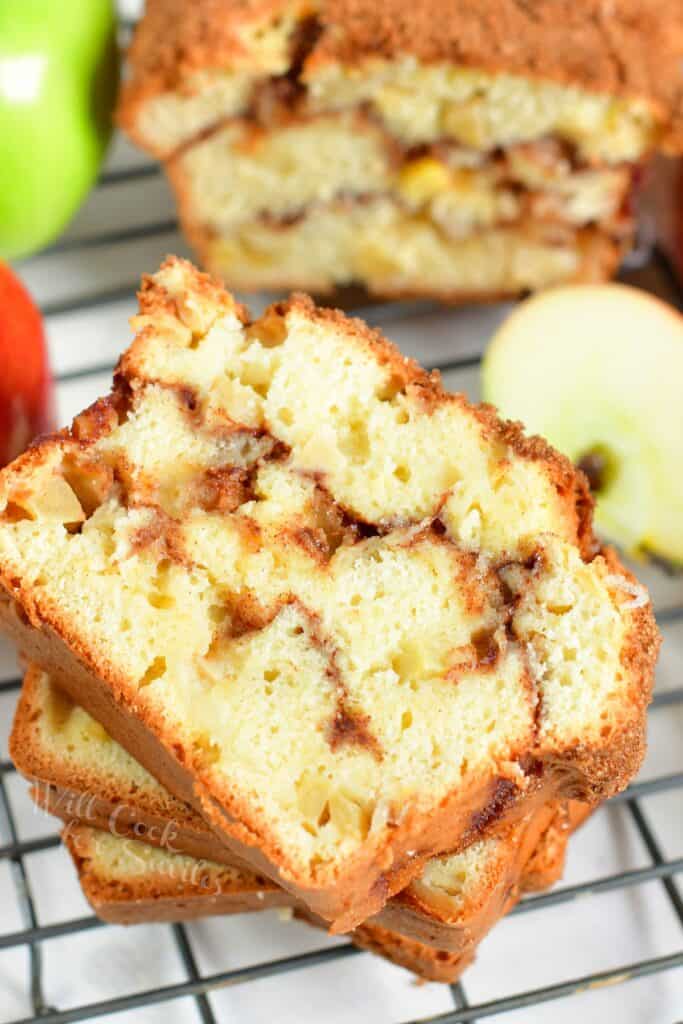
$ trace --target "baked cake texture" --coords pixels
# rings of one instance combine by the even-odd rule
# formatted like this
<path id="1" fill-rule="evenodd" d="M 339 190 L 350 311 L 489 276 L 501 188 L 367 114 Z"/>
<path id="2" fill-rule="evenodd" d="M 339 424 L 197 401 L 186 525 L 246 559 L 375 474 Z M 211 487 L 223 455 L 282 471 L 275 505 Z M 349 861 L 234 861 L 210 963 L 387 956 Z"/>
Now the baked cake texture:
<path id="1" fill-rule="evenodd" d="M 26 657 L 40 665 L 175 795 L 195 806 L 235 853 L 294 893 L 338 931 L 354 928 L 421 873 L 428 859 L 462 847 L 495 824 L 522 816 L 550 799 L 600 800 L 623 788 L 641 763 L 658 637 L 648 596 L 610 552 L 596 553 L 586 479 L 547 444 L 442 388 L 438 374 L 427 374 L 369 328 L 297 295 L 253 321 L 214 281 L 173 257 L 143 283 L 135 339 L 119 363 L 112 393 L 76 418 L 71 429 L 41 440 L 0 473 L 0 616 Z"/>
<path id="2" fill-rule="evenodd" d="M 10 753 L 17 769 L 33 783 L 31 794 L 38 806 L 62 819 L 68 825 L 83 824 L 189 856 L 234 867 L 243 867 L 196 812 L 172 796 L 81 708 L 74 704 L 36 666 L 30 666 L 24 681 L 10 741 Z M 459 953 L 480 941 L 494 923 L 519 898 L 520 892 L 548 888 L 562 873 L 568 836 L 587 816 L 589 807 L 572 802 L 542 806 L 526 819 L 504 829 L 500 835 L 476 841 L 459 854 L 429 861 L 422 875 L 395 896 L 370 923 L 434 947 Z"/>
<path id="3" fill-rule="evenodd" d="M 452 301 L 512 294 L 561 281 L 605 279 L 613 273 L 631 236 L 633 193 L 641 164 L 657 149 L 679 152 L 683 143 L 683 9 L 652 0 L 502 2 L 427 0 L 281 2 L 149 0 L 129 53 L 131 76 L 122 93 L 119 122 L 138 144 L 163 160 L 176 194 L 182 226 L 206 267 L 237 289 L 298 288 L 323 293 L 356 283 L 379 295 L 429 295 Z"/>

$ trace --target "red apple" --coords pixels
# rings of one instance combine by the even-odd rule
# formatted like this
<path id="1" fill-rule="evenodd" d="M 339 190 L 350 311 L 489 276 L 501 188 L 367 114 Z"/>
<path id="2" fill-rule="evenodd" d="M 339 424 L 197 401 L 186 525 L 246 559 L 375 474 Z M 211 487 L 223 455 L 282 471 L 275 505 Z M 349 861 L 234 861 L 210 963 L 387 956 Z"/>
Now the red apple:
<path id="1" fill-rule="evenodd" d="M 26 289 L 7 265 L 0 263 L 0 465 L 7 463 L 23 450 L 36 435 L 51 429 L 54 425 L 52 383 L 48 362 L 45 336 L 41 316 Z"/>

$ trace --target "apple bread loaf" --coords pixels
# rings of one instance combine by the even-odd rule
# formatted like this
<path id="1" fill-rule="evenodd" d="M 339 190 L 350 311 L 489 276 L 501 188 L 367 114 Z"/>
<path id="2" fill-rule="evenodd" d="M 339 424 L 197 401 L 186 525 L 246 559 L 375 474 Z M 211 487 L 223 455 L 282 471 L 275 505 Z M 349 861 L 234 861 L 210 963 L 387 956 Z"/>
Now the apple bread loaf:
<path id="1" fill-rule="evenodd" d="M 564 0 L 448 2 L 444 0 L 390 0 L 379 5 L 369 0 L 197 0 L 149 0 L 129 54 L 132 73 L 122 93 L 118 120 L 137 143 L 164 160 L 185 231 L 204 265 L 236 289 L 301 288 L 321 294 L 354 283 L 380 295 L 434 296 L 451 301 L 507 295 L 567 280 L 601 280 L 612 275 L 631 236 L 634 189 L 643 163 L 658 147 L 680 152 L 683 120 L 683 12 L 657 0 Z"/>
<path id="2" fill-rule="evenodd" d="M 252 323 L 227 293 L 183 261 L 172 259 L 143 283 L 135 340 L 120 361 L 112 393 L 76 418 L 70 430 L 42 440 L 0 473 L 0 616 L 27 658 L 39 664 L 174 794 L 195 806 L 236 854 L 289 889 L 337 930 L 351 929 L 421 873 L 428 858 L 456 850 L 501 820 L 522 816 L 551 798 L 598 801 L 624 787 L 641 762 L 658 636 L 647 595 L 610 552 L 596 554 L 585 478 L 544 442 L 442 388 L 438 375 L 426 373 L 368 327 L 295 296 Z"/>

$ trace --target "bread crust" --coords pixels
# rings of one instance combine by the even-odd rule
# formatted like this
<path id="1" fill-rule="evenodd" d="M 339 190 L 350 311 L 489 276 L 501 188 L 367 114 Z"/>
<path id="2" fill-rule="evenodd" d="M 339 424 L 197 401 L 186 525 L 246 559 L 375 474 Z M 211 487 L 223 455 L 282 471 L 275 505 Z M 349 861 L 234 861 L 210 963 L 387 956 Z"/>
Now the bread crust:
<path id="1" fill-rule="evenodd" d="M 87 798 L 90 810 L 83 809 L 86 824 L 95 824 L 90 815 L 96 815 L 101 828 L 108 829 L 107 818 L 123 804 L 131 811 L 126 822 L 142 815 L 150 822 L 165 824 L 172 820 L 177 827 L 184 830 L 197 841 L 205 835 L 207 843 L 215 837 L 203 820 L 189 806 L 158 786 L 148 787 L 140 786 L 134 781 L 123 791 L 121 785 L 122 779 L 109 776 L 101 765 L 94 762 L 90 771 L 69 761 L 61 760 L 43 744 L 41 733 L 41 719 L 46 713 L 39 687 L 42 674 L 34 665 L 29 665 L 25 674 L 9 741 L 10 758 L 22 775 L 38 784 L 37 802 L 59 816 L 63 815 L 53 808 L 56 790 L 64 794 L 65 802 Z M 192 855 L 220 861 L 219 857 L 203 851 Z M 217 853 L 221 844 L 215 843 Z"/>
<path id="2" fill-rule="evenodd" d="M 131 924 L 149 921 L 165 923 L 192 920 L 209 916 L 250 912 L 293 905 L 291 896 L 267 880 L 248 872 L 238 874 L 200 858 L 189 870 L 167 873 L 149 870 L 139 877 L 132 877 L 125 881 L 105 878 L 92 866 L 90 852 L 93 828 L 71 822 L 61 831 L 61 837 L 74 862 L 84 894 L 99 917 L 110 923 Z"/>
<path id="3" fill-rule="evenodd" d="M 504 830 L 499 839 L 507 849 L 504 868 L 487 887 L 456 911 L 423 895 L 412 884 L 393 896 L 379 913 L 368 919 L 365 924 L 382 928 L 436 949 L 457 953 L 479 943 L 501 917 L 508 913 L 524 893 L 547 889 L 562 877 L 568 837 L 592 811 L 591 807 L 569 801 L 569 811 L 560 806 L 547 805 L 525 822 Z M 249 869 L 249 865 L 239 860 L 210 835 L 202 836 L 187 829 L 168 827 L 174 824 L 120 804 L 112 804 L 86 793 L 79 793 L 50 785 L 34 786 L 30 789 L 33 800 L 47 812 L 70 824 L 88 825 L 124 837 L 197 858 Z"/>
<path id="4" fill-rule="evenodd" d="M 426 371 L 413 359 L 406 357 L 378 330 L 339 309 L 317 305 L 310 296 L 301 292 L 294 292 L 289 298 L 273 303 L 254 324 L 267 323 L 270 318 L 283 318 L 294 312 L 323 325 L 333 327 L 347 336 L 350 342 L 364 347 L 380 365 L 390 368 L 404 386 L 412 385 L 419 390 L 420 400 L 427 409 L 443 403 L 457 403 L 465 414 L 474 418 L 482 425 L 488 438 L 510 448 L 518 457 L 544 465 L 561 501 L 566 528 L 585 560 L 591 560 L 600 549 L 592 528 L 594 502 L 586 476 L 541 436 L 526 434 L 522 423 L 500 419 L 494 406 L 484 403 L 472 404 L 462 393 L 451 393 L 445 390 L 438 370 Z M 245 307 L 226 302 L 226 294 L 218 278 L 199 271 L 185 260 L 170 255 L 162 265 L 161 270 L 179 268 L 187 275 L 188 290 L 214 304 L 237 312 L 245 326 L 253 327 Z M 144 275 L 139 296 L 141 314 L 151 317 L 172 316 L 182 320 L 183 313 L 178 300 L 172 297 L 153 275 Z M 119 381 L 129 378 L 145 379 L 137 365 L 139 337 L 135 338 L 121 359 L 117 371 Z M 30 461 L 34 456 L 29 452 L 26 456 Z"/>
<path id="5" fill-rule="evenodd" d="M 122 84 L 116 117 L 119 126 L 145 148 L 146 142 L 137 129 L 137 118 L 142 106 L 157 95 L 175 90 L 185 95 L 193 93 L 192 76 L 198 72 L 213 69 L 248 69 L 253 61 L 255 76 L 259 74 L 258 61 L 244 33 L 261 25 L 267 26 L 287 14 L 303 20 L 312 12 L 316 0 L 196 0 L 191 4 L 178 0 L 148 0 L 144 16 L 137 25 L 126 57 L 132 74 Z"/>
<path id="6" fill-rule="evenodd" d="M 237 60 L 250 59 L 250 48 L 243 34 L 245 28 L 275 20 L 287 11 L 300 11 L 302 17 L 314 4 L 297 4 L 289 0 L 195 0 L 190 6 L 183 0 L 147 0 L 144 16 L 137 25 L 128 54 L 135 79 L 146 79 L 158 89 L 175 88 L 189 72 L 209 67 L 232 67 Z"/>
<path id="7" fill-rule="evenodd" d="M 457 909 L 447 907 L 445 901 L 437 903 L 411 885 L 392 897 L 380 912 L 367 920 L 364 924 L 382 928 L 436 949 L 457 952 L 479 943 L 501 917 L 508 913 L 524 893 L 546 889 L 562 876 L 568 837 L 592 811 L 587 805 L 570 802 L 571 813 L 559 805 L 547 805 L 525 822 L 504 830 L 499 839 L 507 852 L 499 857 L 505 866 L 476 895 Z M 251 871 L 250 866 L 235 856 L 212 835 L 199 833 L 125 804 L 104 800 L 90 792 L 79 792 L 43 782 L 32 786 L 30 794 L 36 804 L 68 825 L 81 825 L 112 832 L 115 836 L 150 844 L 171 852 Z M 297 901 L 291 897 L 268 905 L 291 905 Z M 280 890 L 271 880 L 262 879 L 263 885 Z M 318 917 L 319 922 L 327 929 L 327 923 Z"/>
<path id="8" fill-rule="evenodd" d="M 205 267 L 219 274 L 223 271 L 212 251 L 208 229 L 192 213 L 189 192 L 176 157 L 229 119 L 244 119 L 270 127 L 274 109 L 280 118 L 306 118 L 315 105 L 315 77 L 336 65 L 356 77 L 379 62 L 417 61 L 423 66 L 439 64 L 491 75 L 505 74 L 582 90 L 589 96 L 610 96 L 641 102 L 648 128 L 631 158 L 640 162 L 656 149 L 679 154 L 683 149 L 683 2 L 655 0 L 532 0 L 468 1 L 455 5 L 449 0 L 392 1 L 379 5 L 371 0 L 199 0 L 190 6 L 178 0 L 149 0 L 146 14 L 137 27 L 128 58 L 132 74 L 123 87 L 117 115 L 120 126 L 141 146 L 167 162 L 166 171 L 177 195 L 182 229 Z M 562 267 L 554 278 L 538 273 L 522 280 L 535 288 L 563 281 L 596 282 L 612 279 L 632 240 L 629 212 L 622 225 L 610 225 L 602 218 L 583 233 L 593 241 L 584 249 L 577 233 L 578 267 L 571 275 Z M 451 305 L 517 298 L 521 289 L 501 290 L 497 281 L 480 291 L 441 285 L 411 269 L 405 286 L 388 284 L 371 288 L 378 299 L 427 298 Z M 245 291 L 304 288 L 322 296 L 335 295 L 336 285 L 310 272 L 304 277 L 278 265 L 278 276 L 225 274 L 226 283 Z M 259 50 L 257 27 L 265 31 L 287 27 L 278 62 Z M 264 102 L 264 92 L 271 89 L 274 96 Z"/>
<path id="9" fill-rule="evenodd" d="M 276 850 L 266 845 L 260 850 L 244 827 L 228 817 L 208 791 L 169 752 L 155 733 L 117 699 L 107 684 L 83 664 L 62 642 L 47 622 L 33 628 L 15 603 L 5 599 L 0 602 L 0 622 L 17 644 L 24 658 L 42 666 L 75 703 L 81 704 L 134 757 L 178 798 L 191 805 L 201 814 L 233 856 L 282 885 L 321 917 L 332 922 L 331 932 L 344 932 L 380 911 L 387 901 L 421 873 L 428 859 L 450 850 L 457 850 L 561 796 L 592 803 L 625 787 L 644 757 L 645 742 L 645 709 L 651 690 L 652 673 L 659 645 L 659 635 L 647 608 L 640 609 L 639 624 L 625 655 L 627 659 L 637 650 L 636 674 L 633 678 L 634 716 L 632 725 L 623 731 L 620 742 L 605 753 L 579 747 L 567 751 L 564 762 L 548 762 L 538 777 L 529 779 L 526 790 L 508 789 L 509 804 L 493 816 L 484 829 L 472 833 L 471 827 L 486 808 L 496 804 L 496 787 L 510 780 L 493 780 L 464 799 L 451 800 L 437 823 L 412 815 L 405 823 L 403 840 L 395 846 L 389 868 L 381 854 L 361 863 L 345 880 L 329 889 L 312 889 L 277 868 Z M 415 834 L 421 834 L 421 854 L 416 857 L 410 845 Z"/>
<path id="10" fill-rule="evenodd" d="M 466 969 L 475 960 L 475 948 L 469 948 L 459 953 L 436 949 L 374 924 L 364 924 L 355 929 L 351 935 L 353 943 L 362 949 L 388 959 L 426 980 L 451 984 L 457 981 Z"/>
<path id="11" fill-rule="evenodd" d="M 506 852 L 496 864 L 497 872 L 479 898 L 468 903 L 465 910 L 454 910 L 445 903 L 438 906 L 419 883 L 419 879 L 387 904 L 370 922 L 436 949 L 457 953 L 477 945 L 501 917 L 507 914 L 516 904 L 524 893 L 546 889 L 560 879 L 563 874 L 568 838 L 592 812 L 591 806 L 574 801 L 563 804 L 551 803 L 542 807 L 527 819 L 504 830 L 498 839 Z"/>
<path id="12" fill-rule="evenodd" d="M 466 795 L 453 794 L 436 821 L 414 811 L 407 815 L 391 850 L 366 852 L 343 879 L 325 887 L 314 887 L 279 867 L 278 849 L 273 842 L 261 841 L 238 820 L 230 817 L 199 779 L 174 758 L 154 730 L 126 707 L 110 687 L 62 643 L 55 629 L 43 621 L 37 628 L 22 622 L 22 614 L 8 601 L 0 601 L 0 623 L 16 642 L 24 658 L 43 667 L 74 702 L 85 708 L 124 748 L 177 797 L 194 807 L 215 831 L 219 839 L 237 859 L 284 887 L 322 918 L 330 922 L 332 933 L 347 931 L 379 912 L 388 900 L 421 874 L 428 859 L 448 850 L 457 850 L 508 822 L 518 820 L 568 789 L 572 796 L 581 789 L 581 777 L 563 770 L 527 778 L 522 789 L 502 778 L 488 780 Z M 507 795 L 506 807 L 498 808 L 500 785 Z M 420 854 L 414 850 L 416 834 L 420 835 Z M 485 828 L 472 828 L 473 822 L 485 821 Z M 497 808 L 490 817 L 485 812 L 490 806 Z"/>
<path id="13" fill-rule="evenodd" d="M 678 150 L 683 143 L 683 77 L 680 66 L 683 55 L 683 6 L 680 1 L 664 6 L 657 0 L 615 0 L 607 6 L 600 0 L 497 0 L 494 6 L 484 0 L 464 0 L 455 6 L 447 0 L 391 0 L 378 6 L 371 0 L 328 0 L 323 6 L 324 29 L 309 59 L 309 67 L 332 61 L 355 65 L 368 57 L 382 56 L 390 60 L 407 53 L 425 62 L 447 61 L 487 70 L 553 80 L 565 85 L 581 86 L 586 91 L 642 98 L 654 106 L 665 123 L 665 145 Z"/>

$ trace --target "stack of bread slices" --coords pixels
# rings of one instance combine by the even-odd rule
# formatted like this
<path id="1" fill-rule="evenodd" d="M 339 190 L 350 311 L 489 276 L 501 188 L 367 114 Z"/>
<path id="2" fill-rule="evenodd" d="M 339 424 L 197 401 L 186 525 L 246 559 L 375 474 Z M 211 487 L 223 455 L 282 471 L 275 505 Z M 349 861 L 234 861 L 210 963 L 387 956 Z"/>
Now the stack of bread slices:
<path id="1" fill-rule="evenodd" d="M 254 320 L 218 284 L 174 257 L 143 282 L 134 340 L 119 362 L 111 393 L 77 416 L 70 429 L 40 440 L 0 474 L 0 617 L 28 665 L 10 750 L 38 802 L 66 822 L 64 835 L 90 902 L 101 917 L 117 922 L 166 921 L 279 906 L 429 978 L 452 981 L 470 961 L 480 939 L 525 891 L 545 887 L 561 873 L 568 835 L 596 804 L 625 787 L 642 762 L 646 714 L 659 640 L 647 592 L 592 534 L 590 497 L 584 477 L 543 441 L 454 394 L 367 326 L 296 295 Z"/>

